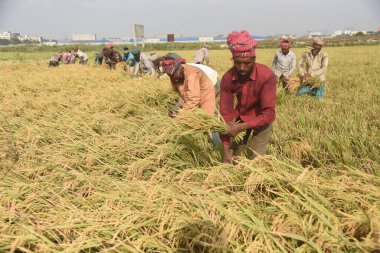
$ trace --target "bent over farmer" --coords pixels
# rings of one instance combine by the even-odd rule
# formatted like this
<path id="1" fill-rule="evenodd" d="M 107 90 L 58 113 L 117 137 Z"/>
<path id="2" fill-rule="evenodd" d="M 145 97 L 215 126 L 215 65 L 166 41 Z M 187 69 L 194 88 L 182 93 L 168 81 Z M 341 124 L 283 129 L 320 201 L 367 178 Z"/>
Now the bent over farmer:
<path id="1" fill-rule="evenodd" d="M 209 56 L 208 49 L 211 47 L 206 43 L 204 43 L 201 48 L 197 50 L 194 59 L 194 63 L 197 64 L 202 64 L 209 65 Z"/>
<path id="2" fill-rule="evenodd" d="M 217 72 L 206 66 L 203 69 L 195 65 L 185 64 L 187 62 L 177 54 L 170 53 L 161 58 L 161 65 L 165 73 L 169 76 L 173 90 L 177 92 L 180 96 L 180 100 L 169 113 L 169 117 L 174 117 L 179 109 L 186 109 L 200 108 L 211 115 L 215 115 L 216 101 L 216 96 L 215 87 L 218 83 Z M 218 133 L 212 133 L 212 142 L 216 145 L 220 145 L 220 139 Z"/>
<path id="3" fill-rule="evenodd" d="M 302 57 L 299 62 L 299 74 L 303 80 L 303 83 L 307 83 L 310 78 L 314 77 L 318 77 L 319 79 L 318 81 L 319 83 L 313 87 L 309 85 L 305 85 L 299 88 L 296 94 L 298 96 L 304 94 L 308 94 L 316 97 L 316 99 L 321 99 L 324 95 L 324 83 L 326 78 L 326 74 L 328 65 L 328 53 L 321 50 L 325 41 L 321 38 L 314 38 L 313 40 L 312 49 L 304 53 Z"/>
<path id="4" fill-rule="evenodd" d="M 256 41 L 252 39 L 248 32 L 244 31 L 230 33 L 227 38 L 227 44 L 232 54 L 234 66 L 227 71 L 222 78 L 221 83 L 220 106 L 220 113 L 229 126 L 229 130 L 221 135 L 224 151 L 223 162 L 227 163 L 232 162 L 234 156 L 239 156 L 247 146 L 248 158 L 252 159 L 259 155 L 264 155 L 271 133 L 272 123 L 275 119 L 276 77 L 272 70 L 266 66 L 256 62 Z M 231 142 L 231 138 L 244 131 L 245 133 L 243 140 L 239 142 Z M 236 96 L 237 102 L 235 107 L 235 98 Z M 252 134 L 252 138 L 248 137 Z"/>
<path id="5" fill-rule="evenodd" d="M 185 109 L 192 109 L 198 107 L 212 115 L 215 113 L 215 91 L 214 84 L 204 71 L 194 66 L 188 65 L 184 59 L 180 57 L 174 57 L 170 54 L 169 54 L 161 58 L 161 64 L 164 72 L 169 76 L 173 90 L 177 92 L 180 96 L 180 101 L 177 107 Z M 169 112 L 169 116 L 174 116 L 177 111 L 173 110 Z"/>

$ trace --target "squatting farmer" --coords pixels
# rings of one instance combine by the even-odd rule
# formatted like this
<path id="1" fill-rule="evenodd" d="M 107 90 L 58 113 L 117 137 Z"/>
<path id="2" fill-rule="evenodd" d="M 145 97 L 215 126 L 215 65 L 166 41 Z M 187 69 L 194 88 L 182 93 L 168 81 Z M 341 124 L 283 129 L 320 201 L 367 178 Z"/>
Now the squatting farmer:
<path id="1" fill-rule="evenodd" d="M 136 63 L 136 61 L 133 54 L 130 51 L 128 47 L 124 47 L 122 53 L 121 58 L 123 62 L 124 62 L 132 68 Z M 127 66 L 125 66 L 124 70 L 127 71 Z"/>
<path id="2" fill-rule="evenodd" d="M 296 68 L 296 55 L 291 51 L 290 50 L 291 45 L 290 41 L 284 39 L 280 41 L 280 50 L 277 51 L 272 62 L 272 69 L 278 79 L 278 83 L 282 85 L 286 92 L 287 91 L 288 81 L 291 76 Z"/>
<path id="3" fill-rule="evenodd" d="M 121 57 L 120 53 L 118 51 L 114 50 L 113 44 L 111 43 L 110 42 L 107 46 L 107 47 L 102 53 L 103 58 L 103 62 L 108 65 L 110 69 L 111 69 L 115 68 L 116 64 L 120 62 L 122 60 Z"/>
<path id="4" fill-rule="evenodd" d="M 304 81 L 304 83 L 307 83 L 307 80 L 313 77 L 319 77 L 321 83 L 316 87 L 312 87 L 308 85 L 303 86 L 299 88 L 296 94 L 298 96 L 304 94 L 308 94 L 316 97 L 316 99 L 321 99 L 324 95 L 324 83 L 326 78 L 326 74 L 328 65 L 328 56 L 327 52 L 321 51 L 322 48 L 325 41 L 321 38 L 314 38 L 313 40 L 312 49 L 304 53 L 302 57 L 299 62 L 299 73 L 301 77 Z"/>
<path id="5" fill-rule="evenodd" d="M 223 162 L 228 163 L 232 162 L 234 157 L 241 155 L 242 151 L 247 147 L 248 158 L 253 159 L 258 155 L 264 155 L 271 133 L 272 123 L 275 119 L 276 77 L 270 68 L 262 64 L 256 63 L 256 54 L 255 50 L 257 43 L 252 38 L 247 31 L 233 32 L 228 35 L 227 40 L 228 46 L 232 54 L 234 66 L 226 72 L 222 78 L 221 84 L 220 105 L 220 113 L 229 126 L 229 130 L 221 135 L 224 151 Z M 241 142 L 231 142 L 231 138 L 245 130 L 245 136 Z M 236 95 L 237 101 L 236 107 L 234 101 Z M 251 132 L 253 136 L 250 139 Z"/>

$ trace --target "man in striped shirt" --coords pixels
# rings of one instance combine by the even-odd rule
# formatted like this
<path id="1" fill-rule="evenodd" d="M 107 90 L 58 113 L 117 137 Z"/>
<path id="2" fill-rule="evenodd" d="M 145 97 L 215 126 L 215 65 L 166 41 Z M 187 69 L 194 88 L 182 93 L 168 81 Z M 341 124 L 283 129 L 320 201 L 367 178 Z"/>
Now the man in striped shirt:
<path id="1" fill-rule="evenodd" d="M 272 69 L 276 76 L 277 76 L 278 80 L 279 83 L 282 84 L 283 88 L 287 91 L 288 80 L 293 73 L 296 67 L 296 55 L 291 51 L 290 50 L 291 45 L 289 41 L 284 39 L 280 41 L 280 45 L 281 49 L 277 51 L 274 57 L 272 64 Z"/>

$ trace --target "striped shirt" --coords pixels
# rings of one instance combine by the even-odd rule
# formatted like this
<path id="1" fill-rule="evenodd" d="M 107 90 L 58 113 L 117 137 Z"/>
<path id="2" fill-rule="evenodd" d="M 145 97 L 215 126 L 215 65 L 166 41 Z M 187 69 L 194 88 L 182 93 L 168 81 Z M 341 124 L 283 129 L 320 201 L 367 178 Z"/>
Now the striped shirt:
<path id="1" fill-rule="evenodd" d="M 290 77 L 294 71 L 296 67 L 296 55 L 291 51 L 290 50 L 288 54 L 284 55 L 281 50 L 278 50 L 275 55 L 272 64 L 272 69 L 276 76 L 279 77 L 282 75 L 286 77 Z"/>

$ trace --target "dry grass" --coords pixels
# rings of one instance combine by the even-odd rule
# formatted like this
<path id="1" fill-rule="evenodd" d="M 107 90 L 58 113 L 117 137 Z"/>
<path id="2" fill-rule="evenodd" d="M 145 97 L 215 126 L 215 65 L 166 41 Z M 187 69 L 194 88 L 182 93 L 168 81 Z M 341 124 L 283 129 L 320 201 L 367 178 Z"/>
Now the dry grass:
<path id="1" fill-rule="evenodd" d="M 221 156 L 213 147 L 208 136 L 204 132 L 224 129 L 225 125 L 193 113 L 192 123 L 184 132 L 183 125 L 167 117 L 167 111 L 176 101 L 177 96 L 171 90 L 167 80 L 156 80 L 145 77 L 133 80 L 121 70 L 109 70 L 92 66 L 61 66 L 55 69 L 47 69 L 45 62 L 0 62 L 0 178 L 0 252 L 373 252 L 379 248 L 380 205 L 379 152 L 380 135 L 378 119 L 379 105 L 373 102 L 380 98 L 379 90 L 373 90 L 373 83 L 379 83 L 378 51 L 371 47 L 351 48 L 352 53 L 343 53 L 345 48 L 329 49 L 331 63 L 325 101 L 319 102 L 309 97 L 298 98 L 284 94 L 280 89 L 277 98 L 277 117 L 272 138 L 268 150 L 269 156 L 250 161 L 240 157 L 235 166 L 220 163 Z M 223 51 L 211 51 L 212 64 L 221 72 L 229 68 L 228 53 Z M 268 64 L 275 51 L 258 50 L 258 59 Z M 193 52 L 183 52 L 184 56 L 190 59 Z"/>

